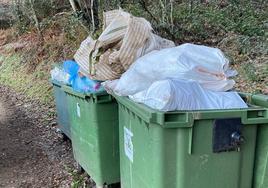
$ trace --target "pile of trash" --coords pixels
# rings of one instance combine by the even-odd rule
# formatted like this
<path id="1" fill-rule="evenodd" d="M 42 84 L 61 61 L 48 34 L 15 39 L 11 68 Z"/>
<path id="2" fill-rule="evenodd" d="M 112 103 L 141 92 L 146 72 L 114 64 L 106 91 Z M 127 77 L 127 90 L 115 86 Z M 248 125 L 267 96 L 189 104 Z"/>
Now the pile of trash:
<path id="1" fill-rule="evenodd" d="M 117 79 L 123 74 L 136 59 L 154 50 L 158 50 L 175 46 L 174 42 L 160 37 L 154 34 L 150 23 L 143 18 L 134 17 L 130 14 L 120 9 L 119 10 L 115 10 L 104 13 L 104 28 L 102 33 L 97 40 L 93 40 L 90 36 L 84 41 L 82 43 L 74 58 L 80 67 L 80 71 L 85 75 L 88 75 L 91 79 L 104 81 Z"/>
<path id="2" fill-rule="evenodd" d="M 230 92 L 234 86 L 236 82 L 230 78 L 236 76 L 237 72 L 229 68 L 229 62 L 220 49 L 200 45 L 190 44 L 188 43 L 177 46 L 171 41 L 160 37 L 154 34 L 150 23 L 143 18 L 137 18 L 120 9 L 119 10 L 109 11 L 104 14 L 104 28 L 102 33 L 97 40 L 93 40 L 90 36 L 82 42 L 80 47 L 74 56 L 75 61 L 65 61 L 62 69 L 56 67 L 51 73 L 53 79 L 72 86 L 74 90 L 81 92 L 94 92 L 105 89 L 108 93 L 113 93 L 120 96 L 127 96 L 133 101 L 144 104 L 154 109 L 163 111 L 184 110 L 219 109 L 242 108 L 248 108 L 245 103 L 236 92 Z"/>
<path id="3" fill-rule="evenodd" d="M 104 89 L 99 81 L 94 81 L 83 75 L 79 73 L 79 66 L 75 61 L 71 60 L 66 60 L 62 65 L 51 70 L 51 79 L 53 80 L 72 87 L 75 91 L 83 93 L 92 93 L 97 92 L 104 91 Z"/>

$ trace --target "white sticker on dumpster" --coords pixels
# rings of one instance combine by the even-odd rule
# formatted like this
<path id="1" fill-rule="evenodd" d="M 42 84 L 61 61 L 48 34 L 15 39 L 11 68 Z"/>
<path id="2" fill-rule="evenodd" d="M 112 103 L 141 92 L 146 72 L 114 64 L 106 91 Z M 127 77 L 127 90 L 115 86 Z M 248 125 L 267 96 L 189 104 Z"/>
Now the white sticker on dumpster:
<path id="1" fill-rule="evenodd" d="M 80 104 L 78 102 L 76 106 L 77 106 L 77 115 L 80 119 L 81 114 L 80 111 Z"/>
<path id="2" fill-rule="evenodd" d="M 124 145 L 125 155 L 128 157 L 131 162 L 133 162 L 133 145 L 132 140 L 133 134 L 130 130 L 125 127 L 124 128 Z"/>

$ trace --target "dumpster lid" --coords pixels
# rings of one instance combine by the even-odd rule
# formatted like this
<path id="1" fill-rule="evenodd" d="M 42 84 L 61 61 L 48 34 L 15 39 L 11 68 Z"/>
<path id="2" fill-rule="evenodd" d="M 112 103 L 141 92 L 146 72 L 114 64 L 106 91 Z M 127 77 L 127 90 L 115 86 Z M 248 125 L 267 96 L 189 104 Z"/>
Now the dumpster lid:
<path id="1" fill-rule="evenodd" d="M 126 97 L 122 97 L 112 94 L 115 97 L 119 104 L 123 105 L 123 107 L 128 109 L 128 110 L 136 115 L 148 123 L 155 123 L 160 125 L 165 128 L 191 127 L 193 126 L 195 120 L 200 120 L 209 119 L 213 120 L 221 118 L 240 118 L 243 125 L 244 124 L 263 124 L 268 123 L 268 109 L 263 107 L 252 107 L 240 109 L 230 109 L 208 110 L 184 111 L 180 111 L 162 112 L 148 107 L 142 104 L 136 103 L 132 101 Z"/>

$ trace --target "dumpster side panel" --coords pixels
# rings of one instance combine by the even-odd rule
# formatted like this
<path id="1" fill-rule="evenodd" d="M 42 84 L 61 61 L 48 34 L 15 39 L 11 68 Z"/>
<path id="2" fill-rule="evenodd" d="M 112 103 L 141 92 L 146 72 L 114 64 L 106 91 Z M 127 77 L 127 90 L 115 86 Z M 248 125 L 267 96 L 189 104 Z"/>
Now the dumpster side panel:
<path id="1" fill-rule="evenodd" d="M 255 160 L 254 173 L 254 188 L 267 188 L 268 186 L 268 125 L 266 124 L 258 126 L 257 139 L 256 156 Z M 268 108 L 268 97 L 267 95 L 263 95 L 259 94 L 261 95 L 252 95 L 252 97 L 251 102 L 255 105 L 263 106 L 264 107 Z"/>
<path id="2" fill-rule="evenodd" d="M 255 167 L 254 174 L 254 188 L 267 188 L 268 186 L 268 127 L 267 125 L 263 125 L 258 127 L 258 135 L 256 153 Z"/>
<path id="3" fill-rule="evenodd" d="M 115 101 L 107 103 L 98 104 L 94 102 L 92 98 L 85 99 L 72 95 L 68 95 L 68 105 L 70 109 L 71 131 L 73 139 L 72 143 L 73 147 L 74 156 L 76 160 L 98 185 L 102 185 L 105 183 L 110 184 L 120 182 L 119 168 L 118 129 L 118 110 Z"/>
<path id="4" fill-rule="evenodd" d="M 66 103 L 67 105 L 67 97 L 66 93 L 62 90 L 60 86 L 56 84 L 53 84 L 53 88 L 54 96 L 56 104 L 57 118 L 57 122 L 60 129 L 64 134 L 70 138 L 71 138 L 70 128 L 70 124 L 68 110 Z"/>
<path id="5" fill-rule="evenodd" d="M 120 141 L 120 156 L 121 184 L 123 188 L 134 188 L 138 187 L 149 188 L 164 188 L 168 187 L 177 188 L 227 188 L 251 188 L 252 184 L 254 153 L 256 134 L 256 126 L 252 125 L 243 127 L 243 134 L 246 139 L 246 143 L 242 146 L 240 151 L 216 153 L 212 153 L 212 127 L 214 120 L 197 120 L 192 128 L 187 128 L 165 129 L 158 124 L 150 123 L 146 123 L 130 110 L 120 103 L 119 108 L 119 119 L 120 129 L 119 133 Z"/>

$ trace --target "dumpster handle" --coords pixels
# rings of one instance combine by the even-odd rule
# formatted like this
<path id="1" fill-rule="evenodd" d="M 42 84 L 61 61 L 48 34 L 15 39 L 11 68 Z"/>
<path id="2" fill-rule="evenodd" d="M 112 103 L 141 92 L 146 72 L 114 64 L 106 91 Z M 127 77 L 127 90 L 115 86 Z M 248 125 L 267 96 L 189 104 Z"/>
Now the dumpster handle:
<path id="1" fill-rule="evenodd" d="M 242 118 L 242 123 L 245 124 L 267 124 L 268 122 L 268 109 L 250 109 L 246 111 L 244 111 Z"/>
<path id="2" fill-rule="evenodd" d="M 113 99 L 114 98 L 110 95 L 109 95 L 105 94 L 107 95 L 93 95 L 93 97 L 95 101 L 95 103 L 100 103 L 98 104 L 103 103 L 107 103 L 112 101 Z"/>
<path id="3" fill-rule="evenodd" d="M 163 114 L 162 119 L 161 117 L 163 124 L 162 122 L 163 127 L 168 128 L 173 128 L 188 127 L 192 127 L 194 123 L 194 120 L 193 113 L 189 112 L 184 112 L 180 113 L 169 113 Z M 161 124 L 160 121 L 159 123 Z"/>

